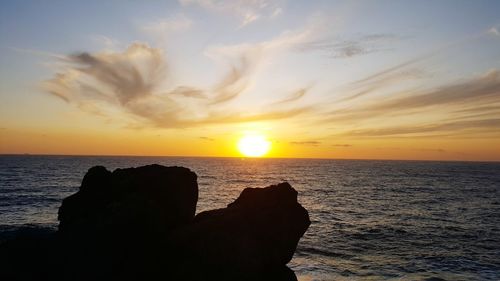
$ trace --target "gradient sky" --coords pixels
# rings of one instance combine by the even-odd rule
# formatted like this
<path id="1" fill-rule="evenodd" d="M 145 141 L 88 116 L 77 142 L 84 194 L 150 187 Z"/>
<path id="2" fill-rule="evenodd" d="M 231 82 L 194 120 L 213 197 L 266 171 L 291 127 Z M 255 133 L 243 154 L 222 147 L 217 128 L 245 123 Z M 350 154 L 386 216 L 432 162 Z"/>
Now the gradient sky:
<path id="1" fill-rule="evenodd" d="M 133 155 L 237 156 L 236 143 L 243 135 L 251 133 L 265 135 L 272 143 L 271 157 L 463 160 L 500 160 L 500 1 L 237 1 L 184 0 L 174 1 L 3 1 L 0 5 L 0 153 Z"/>

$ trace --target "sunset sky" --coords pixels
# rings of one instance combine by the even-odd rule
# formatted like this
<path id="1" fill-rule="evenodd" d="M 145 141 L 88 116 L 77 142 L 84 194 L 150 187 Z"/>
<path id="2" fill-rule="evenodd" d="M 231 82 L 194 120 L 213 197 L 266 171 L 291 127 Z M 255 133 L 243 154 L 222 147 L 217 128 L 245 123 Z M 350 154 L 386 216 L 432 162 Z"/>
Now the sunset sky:
<path id="1" fill-rule="evenodd" d="M 245 135 L 264 136 L 272 145 L 267 157 L 462 160 L 500 160 L 500 1 L 240 1 L 182 0 L 178 1 L 13 1 L 0 3 L 0 153 L 98 155 L 241 156 L 236 144 Z"/>

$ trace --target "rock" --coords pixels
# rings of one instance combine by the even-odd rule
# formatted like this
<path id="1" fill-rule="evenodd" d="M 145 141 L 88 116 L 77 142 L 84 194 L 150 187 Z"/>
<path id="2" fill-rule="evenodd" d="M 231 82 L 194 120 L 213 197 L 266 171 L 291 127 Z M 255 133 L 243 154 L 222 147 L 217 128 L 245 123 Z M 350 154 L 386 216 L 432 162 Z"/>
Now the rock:
<path id="1" fill-rule="evenodd" d="M 191 222 L 194 217 L 198 197 L 197 176 L 187 168 L 179 167 L 166 167 L 158 165 L 150 165 L 136 168 L 118 169 L 111 173 L 102 166 L 92 167 L 85 176 L 79 191 L 64 200 L 59 210 L 59 233 L 64 234 L 70 232 L 74 235 L 112 235 L 119 234 L 120 236 L 129 234 L 138 235 L 145 233 L 162 235 L 179 226 Z"/>
<path id="2" fill-rule="evenodd" d="M 296 275 L 285 265 L 291 260 L 299 240 L 310 224 L 308 213 L 297 201 L 297 193 L 287 182 L 263 188 L 247 188 L 226 208 L 203 212 L 194 217 L 198 196 L 197 175 L 187 168 L 150 165 L 136 168 L 118 169 L 112 172 L 101 166 L 92 167 L 85 176 L 78 192 L 64 199 L 59 211 L 59 228 L 57 233 L 47 232 L 45 236 L 31 235 L 0 244 L 0 264 L 9 266 L 0 275 L 10 280 L 185 280 L 193 281 L 226 280 L 252 281 L 257 280 L 296 281 Z"/>
<path id="3" fill-rule="evenodd" d="M 291 260 L 300 239 L 310 224 L 308 213 L 297 201 L 297 192 L 287 182 L 263 188 L 246 188 L 237 199 L 226 208 L 203 212 L 197 215 L 192 224 L 187 225 L 173 232 L 170 238 L 175 255 L 174 262 L 178 264 L 177 269 L 186 270 L 179 275 L 188 275 L 195 268 L 202 268 L 208 275 L 223 272 L 249 272 L 266 274 L 270 269 L 283 267 Z"/>
<path id="4" fill-rule="evenodd" d="M 24 225 L 13 228 L 9 233 L 10 239 L 6 239 L 0 242 L 0 280 L 7 280 L 11 281 L 22 280 L 51 280 L 51 274 L 58 265 L 58 247 L 55 233 L 55 229 L 33 225 Z"/>
<path id="5" fill-rule="evenodd" d="M 84 229 L 95 223 L 94 217 L 100 216 L 106 206 L 112 199 L 111 189 L 110 185 L 111 181 L 111 172 L 104 167 L 100 166 L 96 166 L 91 168 L 90 168 L 83 178 L 82 183 L 78 192 L 64 199 L 58 213 L 59 227 L 59 232 L 71 231 L 73 229 Z"/>
<path id="6" fill-rule="evenodd" d="M 120 169 L 111 172 L 100 166 L 92 167 L 85 176 L 78 192 L 64 199 L 59 211 L 59 234 L 62 252 L 61 276 L 63 280 L 93 280 L 110 278 L 124 280 L 135 280 L 149 277 L 158 269 L 167 234 L 177 227 L 191 223 L 194 217 L 198 196 L 197 175 L 187 168 L 179 167 L 166 167 L 158 165 L 149 165 L 136 168 Z"/>

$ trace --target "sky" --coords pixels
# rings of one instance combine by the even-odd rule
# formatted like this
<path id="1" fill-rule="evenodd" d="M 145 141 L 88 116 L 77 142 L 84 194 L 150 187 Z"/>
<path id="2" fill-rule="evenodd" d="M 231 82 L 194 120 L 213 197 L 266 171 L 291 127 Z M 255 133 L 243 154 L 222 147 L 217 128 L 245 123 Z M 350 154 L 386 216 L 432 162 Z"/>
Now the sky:
<path id="1" fill-rule="evenodd" d="M 273 146 L 266 157 L 309 158 L 444 160 L 500 161 L 500 1 L 251 1 L 181 0 L 174 1 L 2 1 L 0 5 L 0 154 L 25 154 L 192 156 L 240 157 L 237 142 L 246 135 L 264 136 Z"/>

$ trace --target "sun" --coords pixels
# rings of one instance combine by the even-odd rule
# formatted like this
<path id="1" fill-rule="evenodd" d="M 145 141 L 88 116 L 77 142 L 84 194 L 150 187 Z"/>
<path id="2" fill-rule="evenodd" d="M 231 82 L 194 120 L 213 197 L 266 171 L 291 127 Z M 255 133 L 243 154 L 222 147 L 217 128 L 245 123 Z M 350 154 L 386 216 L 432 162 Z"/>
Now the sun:
<path id="1" fill-rule="evenodd" d="M 267 140 L 264 136 L 260 135 L 246 135 L 239 140 L 237 145 L 239 150 L 244 156 L 249 157 L 261 157 L 265 155 L 270 150 L 271 146 L 271 142 Z"/>

